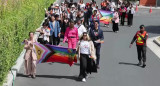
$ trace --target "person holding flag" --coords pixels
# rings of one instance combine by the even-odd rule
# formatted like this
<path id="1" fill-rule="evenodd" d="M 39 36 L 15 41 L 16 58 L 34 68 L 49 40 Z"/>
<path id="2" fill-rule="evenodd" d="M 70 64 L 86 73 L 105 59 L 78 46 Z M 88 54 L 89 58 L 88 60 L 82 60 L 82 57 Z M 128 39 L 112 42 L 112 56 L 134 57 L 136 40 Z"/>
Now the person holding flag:
<path id="1" fill-rule="evenodd" d="M 57 45 L 59 45 L 60 31 L 61 33 L 60 27 L 59 20 L 58 22 L 59 15 L 52 15 L 50 18 L 50 20 L 49 25 L 51 29 L 50 33 L 51 39 L 52 37 L 52 42 L 50 42 L 50 44 Z"/>
<path id="2" fill-rule="evenodd" d="M 24 48 L 25 50 L 26 48 L 26 51 L 24 56 L 25 64 L 24 62 L 25 66 L 25 73 L 30 79 L 31 77 L 35 79 L 36 77 L 36 65 L 37 57 L 35 51 L 34 53 L 34 49 L 33 46 L 36 41 L 34 39 L 34 33 L 33 32 L 29 32 L 29 39 L 27 40 L 26 38 L 24 41 L 24 45 L 25 43 Z"/>
<path id="3" fill-rule="evenodd" d="M 100 23 L 100 18 L 98 14 L 97 16 L 97 10 L 95 10 L 94 9 L 93 14 L 90 19 L 90 27 L 93 28 L 95 24 L 95 21 L 97 21 L 99 25 Z"/>
<path id="4" fill-rule="evenodd" d="M 48 22 L 44 22 L 41 28 L 36 29 L 36 32 L 40 32 L 38 39 L 38 43 L 39 42 L 42 44 L 47 44 L 51 41 L 49 41 L 50 32 L 50 28 L 48 26 Z"/>
<path id="5" fill-rule="evenodd" d="M 65 43 L 68 39 L 68 48 L 75 49 L 76 49 L 76 46 L 79 40 L 78 31 L 79 30 L 75 27 L 74 26 L 74 22 L 72 19 L 70 22 L 70 25 L 66 30 L 64 37 L 63 43 Z"/>

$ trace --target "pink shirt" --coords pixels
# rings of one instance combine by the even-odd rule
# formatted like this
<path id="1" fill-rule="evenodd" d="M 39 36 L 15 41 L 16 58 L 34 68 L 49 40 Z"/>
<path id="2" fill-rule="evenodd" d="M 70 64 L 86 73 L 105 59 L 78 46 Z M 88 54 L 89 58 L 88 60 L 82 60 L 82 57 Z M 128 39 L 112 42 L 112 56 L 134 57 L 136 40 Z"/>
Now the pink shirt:
<path id="1" fill-rule="evenodd" d="M 68 39 L 72 37 L 72 38 L 76 38 L 78 43 L 79 38 L 78 35 L 78 30 L 75 26 L 74 29 L 70 29 L 70 28 L 69 26 L 66 30 L 64 37 L 63 43 L 64 42 Z"/>
<path id="2" fill-rule="evenodd" d="M 116 12 L 113 14 L 113 18 L 115 22 L 115 23 L 119 23 L 119 16 L 118 12 Z"/>

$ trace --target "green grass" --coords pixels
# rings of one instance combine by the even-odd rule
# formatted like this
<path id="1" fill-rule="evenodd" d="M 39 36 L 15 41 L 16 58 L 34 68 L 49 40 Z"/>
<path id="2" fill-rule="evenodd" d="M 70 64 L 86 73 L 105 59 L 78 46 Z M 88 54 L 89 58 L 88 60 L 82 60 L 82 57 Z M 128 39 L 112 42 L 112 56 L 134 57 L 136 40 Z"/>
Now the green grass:
<path id="1" fill-rule="evenodd" d="M 54 2 L 54 0 L 1 0 L 0 3 L 0 86 L 2 85 L 8 73 L 10 68 L 14 65 L 17 58 L 21 52 L 23 48 L 23 47 L 21 44 L 22 41 L 26 38 L 28 38 L 28 33 L 31 31 L 35 31 L 35 29 L 39 27 L 41 23 L 44 18 L 44 8 L 47 8 L 50 4 Z"/>

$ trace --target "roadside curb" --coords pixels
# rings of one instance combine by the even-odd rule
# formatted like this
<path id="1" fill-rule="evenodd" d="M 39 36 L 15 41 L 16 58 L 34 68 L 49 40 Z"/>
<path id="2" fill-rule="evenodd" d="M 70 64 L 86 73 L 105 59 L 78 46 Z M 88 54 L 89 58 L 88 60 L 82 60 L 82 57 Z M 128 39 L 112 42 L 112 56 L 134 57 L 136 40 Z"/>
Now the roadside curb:
<path id="1" fill-rule="evenodd" d="M 152 41 L 160 47 L 160 39 L 159 41 L 160 37 L 160 36 L 157 37 Z"/>
<path id="2" fill-rule="evenodd" d="M 7 76 L 5 81 L 2 86 L 13 86 L 15 78 L 16 78 L 17 73 L 19 73 L 20 69 L 24 62 L 24 56 L 26 51 L 24 48 L 20 55 L 16 61 L 14 66 L 12 67 Z M 34 39 L 38 39 L 39 33 L 37 32 L 35 32 L 34 37 Z M 59 3 L 60 3 L 61 0 L 56 0 L 54 3 L 54 4 Z M 42 24 L 46 18 L 45 17 L 40 26 L 40 28 Z"/>
<path id="3" fill-rule="evenodd" d="M 145 9 L 151 9 L 149 8 L 156 9 L 160 9 L 160 7 L 156 7 L 144 6 L 138 6 L 138 8 L 142 9 L 140 8 Z"/>
<path id="4" fill-rule="evenodd" d="M 158 37 L 151 37 L 153 38 L 149 38 L 147 41 L 147 47 L 160 58 L 160 52 L 159 54 L 160 50 L 160 46 L 158 46 L 155 42 L 154 44 L 154 40 Z"/>

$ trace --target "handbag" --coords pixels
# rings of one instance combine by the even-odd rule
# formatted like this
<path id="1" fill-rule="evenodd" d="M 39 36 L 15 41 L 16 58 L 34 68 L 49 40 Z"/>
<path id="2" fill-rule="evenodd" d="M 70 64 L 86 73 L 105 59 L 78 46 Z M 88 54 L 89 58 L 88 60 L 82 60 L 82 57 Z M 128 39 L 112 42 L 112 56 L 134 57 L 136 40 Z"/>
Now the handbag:
<path id="1" fill-rule="evenodd" d="M 88 59 L 87 69 L 87 73 L 91 73 L 89 74 L 93 73 L 97 73 L 97 67 L 95 61 L 91 58 Z"/>

